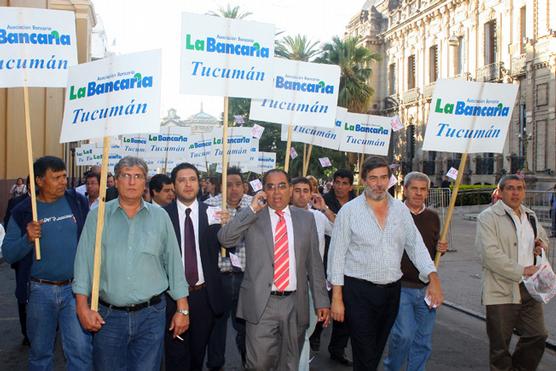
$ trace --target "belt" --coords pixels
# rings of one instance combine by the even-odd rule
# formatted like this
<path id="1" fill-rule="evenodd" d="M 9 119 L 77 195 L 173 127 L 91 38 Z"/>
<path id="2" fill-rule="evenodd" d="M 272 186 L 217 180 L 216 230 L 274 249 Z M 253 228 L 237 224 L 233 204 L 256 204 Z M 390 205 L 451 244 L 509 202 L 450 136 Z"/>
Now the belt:
<path id="1" fill-rule="evenodd" d="M 278 291 L 271 291 L 271 293 L 270 294 L 274 296 L 288 296 L 294 293 L 295 293 L 295 289 L 294 291 L 282 291 L 284 292 Z"/>
<path id="2" fill-rule="evenodd" d="M 34 282 L 37 282 L 43 284 L 58 286 L 62 286 L 67 285 L 72 283 L 72 279 L 68 279 L 63 281 L 52 281 L 44 279 L 40 279 L 32 277 L 29 279 Z"/>
<path id="3" fill-rule="evenodd" d="M 106 307 L 110 309 L 121 311 L 132 312 L 140 310 L 159 303 L 161 302 L 162 293 L 152 297 L 147 301 L 143 303 L 133 304 L 129 306 L 116 306 L 108 303 L 101 299 L 99 299 L 99 303 Z"/>
<path id="4" fill-rule="evenodd" d="M 380 284 L 376 283 L 363 279 L 357 278 L 350 276 L 344 276 L 345 278 L 356 281 L 368 285 L 381 288 L 388 288 L 397 286 L 401 284 L 401 278 L 400 280 L 385 284 Z"/>
<path id="5" fill-rule="evenodd" d="M 202 284 L 194 286 L 190 286 L 189 288 L 189 292 L 193 292 L 198 291 L 206 287 L 206 283 L 202 283 Z"/>

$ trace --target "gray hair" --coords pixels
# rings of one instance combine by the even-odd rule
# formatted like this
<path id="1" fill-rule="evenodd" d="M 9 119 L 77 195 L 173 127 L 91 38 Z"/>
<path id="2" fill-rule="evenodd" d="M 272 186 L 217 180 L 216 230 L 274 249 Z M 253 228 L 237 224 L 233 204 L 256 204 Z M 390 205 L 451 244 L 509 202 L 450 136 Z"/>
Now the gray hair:
<path id="1" fill-rule="evenodd" d="M 509 180 L 517 180 L 523 182 L 524 187 L 526 187 L 525 179 L 515 174 L 508 174 L 510 175 L 505 175 L 499 180 L 498 187 L 501 190 L 503 190 L 506 184 Z"/>
<path id="2" fill-rule="evenodd" d="M 124 168 L 128 168 L 136 166 L 140 168 L 143 172 L 145 179 L 147 179 L 148 171 L 148 167 L 146 163 L 143 159 L 136 157 L 130 156 L 126 156 L 117 163 L 114 168 L 115 177 L 118 178 L 122 169 Z"/>
<path id="3" fill-rule="evenodd" d="M 429 177 L 425 174 L 421 172 L 415 171 L 413 171 L 409 173 L 404 177 L 404 187 L 409 187 L 410 183 L 415 180 L 426 181 L 427 183 L 427 189 L 431 188 L 430 187 L 431 182 Z"/>

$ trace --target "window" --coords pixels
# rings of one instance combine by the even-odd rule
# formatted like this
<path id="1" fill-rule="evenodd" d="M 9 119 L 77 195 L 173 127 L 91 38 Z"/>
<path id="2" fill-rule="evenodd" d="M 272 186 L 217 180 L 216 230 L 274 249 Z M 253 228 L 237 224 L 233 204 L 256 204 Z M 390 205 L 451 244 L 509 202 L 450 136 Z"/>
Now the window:
<path id="1" fill-rule="evenodd" d="M 462 36 L 458 37 L 458 45 L 456 50 L 457 56 L 456 54 L 455 74 L 457 75 L 461 75 L 464 71 L 465 49 L 464 42 L 464 38 L 465 37 Z"/>
<path id="2" fill-rule="evenodd" d="M 526 27 L 527 26 L 526 19 L 526 8 L 524 5 L 520 10 L 520 53 L 525 53 L 525 46 L 527 38 Z"/>
<path id="3" fill-rule="evenodd" d="M 396 93 L 396 65 L 397 64 L 393 63 L 389 65 L 389 72 L 388 76 L 389 86 L 389 95 L 392 95 Z"/>
<path id="4" fill-rule="evenodd" d="M 416 80 L 415 75 L 415 55 L 412 55 L 408 57 L 408 82 L 407 80 L 408 85 L 408 89 L 414 89 L 415 87 Z"/>
<path id="5" fill-rule="evenodd" d="M 435 82 L 438 78 L 438 47 L 439 46 L 435 45 L 429 48 L 429 82 L 431 83 Z"/>
<path id="6" fill-rule="evenodd" d="M 496 26 L 496 20 L 492 20 L 484 24 L 484 64 L 487 65 L 492 64 L 496 62 L 497 47 Z"/>

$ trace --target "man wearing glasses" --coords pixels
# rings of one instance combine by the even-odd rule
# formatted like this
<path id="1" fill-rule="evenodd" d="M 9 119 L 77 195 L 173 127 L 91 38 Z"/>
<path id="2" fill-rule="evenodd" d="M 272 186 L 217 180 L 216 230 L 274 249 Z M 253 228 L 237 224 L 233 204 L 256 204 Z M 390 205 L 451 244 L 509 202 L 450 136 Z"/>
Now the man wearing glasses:
<path id="1" fill-rule="evenodd" d="M 318 320 L 328 323 L 329 313 L 329 301 L 326 289 L 323 267 L 319 252 L 317 231 L 313 215 L 308 211 L 288 206 L 291 195 L 291 187 L 288 174 L 278 168 L 267 172 L 263 177 L 263 191 L 255 195 L 250 207 L 241 211 L 219 231 L 218 237 L 223 246 L 235 246 L 244 237 L 246 254 L 246 267 L 240 291 L 237 316 L 246 320 L 246 368 L 251 370 L 297 370 L 299 365 L 299 356 L 309 322 L 309 309 L 308 286 L 310 287 Z"/>
<path id="2" fill-rule="evenodd" d="M 123 157 L 115 167 L 116 186 L 119 192 L 118 198 L 106 204 L 102 245 L 102 265 L 100 277 L 99 312 L 89 309 L 88 299 L 91 293 L 95 239 L 98 209 L 89 214 L 79 244 L 75 264 L 75 278 L 72 289 L 76 295 L 78 317 L 83 327 L 94 333 L 93 352 L 94 368 L 99 370 L 140 369 L 160 369 L 165 330 L 166 304 L 165 291 L 176 301 L 176 310 L 168 327 L 175 338 L 187 330 L 189 325 L 187 296 L 188 292 L 177 242 L 170 219 L 163 209 L 143 201 L 142 197 L 148 171 L 145 161 L 135 157 Z"/>

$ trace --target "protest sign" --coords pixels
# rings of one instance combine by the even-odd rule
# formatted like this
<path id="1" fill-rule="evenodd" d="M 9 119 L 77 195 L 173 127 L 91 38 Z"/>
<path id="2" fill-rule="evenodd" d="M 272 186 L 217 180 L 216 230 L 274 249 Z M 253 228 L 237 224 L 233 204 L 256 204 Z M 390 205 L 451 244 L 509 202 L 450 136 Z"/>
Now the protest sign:
<path id="1" fill-rule="evenodd" d="M 384 156 L 388 154 L 391 132 L 391 128 L 390 124 L 391 118 L 385 117 L 346 112 L 347 113 L 337 115 L 336 125 L 340 125 L 341 132 L 339 150 L 349 152 L 380 155 Z"/>
<path id="2" fill-rule="evenodd" d="M 295 149 L 296 148 L 291 147 L 289 153 L 290 151 L 290 156 L 292 160 L 298 157 L 298 155 Z"/>
<path id="3" fill-rule="evenodd" d="M 274 53 L 274 43 L 275 27 L 270 24 L 204 15 L 182 13 L 182 27 L 180 36 L 181 58 L 180 92 L 184 94 L 213 95 L 251 98 L 262 97 L 272 88 L 272 61 Z"/>
<path id="4" fill-rule="evenodd" d="M 458 175 L 458 170 L 452 167 L 448 170 L 446 176 L 454 180 L 456 180 Z"/>
<path id="5" fill-rule="evenodd" d="M 0 88 L 28 86 L 26 87 L 66 87 L 69 66 L 77 65 L 77 41 L 75 33 L 75 17 L 74 12 L 31 8 L 0 7 Z"/>
<path id="6" fill-rule="evenodd" d="M 319 161 L 321 165 L 323 168 L 332 166 L 332 164 L 329 158 L 327 157 L 322 157 L 324 158 L 319 158 Z"/>
<path id="7" fill-rule="evenodd" d="M 262 99 L 252 99 L 250 109 L 250 119 L 289 125 L 300 125 L 324 127 L 334 127 L 339 86 L 340 70 L 339 66 L 335 65 L 313 63 L 274 58 L 274 71 L 273 86 Z"/>
<path id="8" fill-rule="evenodd" d="M 256 124 L 252 127 L 252 136 L 255 138 L 260 139 L 264 131 L 264 127 Z"/>
<path id="9" fill-rule="evenodd" d="M 292 129 L 292 142 L 299 142 L 336 150 L 339 148 L 340 136 L 342 132 L 335 127 L 333 128 L 309 127 L 302 125 L 294 125 Z M 282 124 L 281 129 L 281 141 L 287 141 L 287 136 L 288 126 Z"/>
<path id="10" fill-rule="evenodd" d="M 68 84 L 65 101 L 65 106 L 60 143 L 123 134 L 148 133 L 155 133 L 159 131 L 160 121 L 160 50 L 144 52 L 112 57 L 72 67 L 69 71 Z"/>
<path id="11" fill-rule="evenodd" d="M 191 137 L 191 132 L 190 128 L 176 127 L 167 127 L 162 129 L 160 133 L 152 134 L 148 134 L 147 138 L 145 158 L 151 158 L 155 159 L 160 158 L 167 160 L 184 159 L 188 149 L 189 141 Z"/>
<path id="12" fill-rule="evenodd" d="M 276 153 L 272 152 L 258 152 L 255 163 L 249 167 L 245 167 L 245 171 L 250 171 L 257 174 L 263 174 L 268 171 L 272 169 L 276 168 Z"/>
<path id="13" fill-rule="evenodd" d="M 391 126 L 393 131 L 395 132 L 400 130 L 404 128 L 404 126 L 399 117 L 400 116 L 395 116 L 391 118 Z"/>

